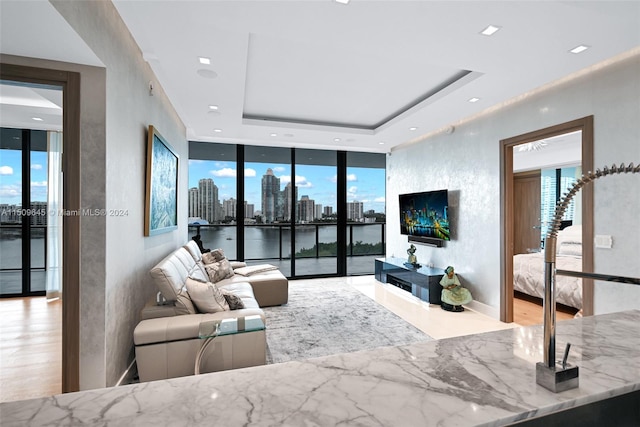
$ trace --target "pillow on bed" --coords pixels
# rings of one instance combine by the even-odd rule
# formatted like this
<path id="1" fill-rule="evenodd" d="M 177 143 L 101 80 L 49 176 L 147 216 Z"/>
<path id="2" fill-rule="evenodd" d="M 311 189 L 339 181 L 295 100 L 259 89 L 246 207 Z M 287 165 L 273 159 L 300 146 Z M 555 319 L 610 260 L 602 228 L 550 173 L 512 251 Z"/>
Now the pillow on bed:
<path id="1" fill-rule="evenodd" d="M 557 252 L 559 255 L 560 248 L 566 243 L 577 245 L 582 245 L 582 234 L 581 225 L 573 225 L 559 231 L 557 236 L 556 243 Z"/>
<path id="2" fill-rule="evenodd" d="M 566 256 L 582 256 L 582 245 L 579 243 L 566 241 L 557 246 L 557 255 Z"/>

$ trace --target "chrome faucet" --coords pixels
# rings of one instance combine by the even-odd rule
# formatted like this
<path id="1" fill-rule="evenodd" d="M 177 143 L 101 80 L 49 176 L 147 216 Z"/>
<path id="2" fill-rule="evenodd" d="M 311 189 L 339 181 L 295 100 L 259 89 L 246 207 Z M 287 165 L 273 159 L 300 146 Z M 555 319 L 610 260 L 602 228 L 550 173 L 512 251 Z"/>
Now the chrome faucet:
<path id="1" fill-rule="evenodd" d="M 550 230 L 547 235 L 545 242 L 545 289 L 543 302 L 544 354 L 544 361 L 536 364 L 536 380 L 538 384 L 554 392 L 559 392 L 578 387 L 579 383 L 579 372 L 577 366 L 567 364 L 568 355 L 571 344 L 567 344 L 561 364 L 556 362 L 555 336 L 556 328 L 556 300 L 555 290 L 556 274 L 562 275 L 628 283 L 640 285 L 640 279 L 591 273 L 556 270 L 556 246 L 558 233 L 563 216 L 572 199 L 584 185 L 605 176 L 623 173 L 640 173 L 640 165 L 634 167 L 632 162 L 627 167 L 623 163 L 619 166 L 613 165 L 609 169 L 605 166 L 602 171 L 598 169 L 594 172 L 589 172 L 581 177 L 557 203 Z"/>

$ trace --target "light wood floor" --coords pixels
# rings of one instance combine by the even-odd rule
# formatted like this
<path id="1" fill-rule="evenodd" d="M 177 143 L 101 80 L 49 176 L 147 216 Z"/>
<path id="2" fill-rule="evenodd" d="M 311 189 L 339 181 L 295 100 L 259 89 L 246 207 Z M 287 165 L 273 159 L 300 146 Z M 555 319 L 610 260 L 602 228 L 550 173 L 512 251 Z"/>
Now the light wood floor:
<path id="1" fill-rule="evenodd" d="M 32 297 L 28 298 L 0 298 L 0 402 L 19 400 L 49 396 L 61 393 L 62 363 L 62 304 L 60 300 L 47 303 L 45 297 Z"/>
<path id="2" fill-rule="evenodd" d="M 527 298 L 526 296 L 518 295 L 514 298 L 514 322 L 522 326 L 538 325 L 543 323 L 543 308 L 540 301 L 533 298 Z M 575 317 L 576 310 L 569 307 L 558 305 L 556 312 L 556 321 L 571 319 Z"/>

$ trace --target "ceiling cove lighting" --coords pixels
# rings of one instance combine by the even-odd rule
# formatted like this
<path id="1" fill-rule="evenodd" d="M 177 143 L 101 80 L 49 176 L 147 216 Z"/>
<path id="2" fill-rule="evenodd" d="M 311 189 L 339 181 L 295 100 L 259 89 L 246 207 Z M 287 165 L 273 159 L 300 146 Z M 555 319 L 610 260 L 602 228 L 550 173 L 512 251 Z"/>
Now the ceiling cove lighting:
<path id="1" fill-rule="evenodd" d="M 579 45 L 569 51 L 570 52 L 576 54 L 583 52 L 588 49 L 589 49 L 589 46 L 583 45 Z"/>
<path id="2" fill-rule="evenodd" d="M 202 64 L 206 65 L 210 65 L 211 63 L 211 59 L 207 57 L 198 57 L 199 62 Z"/>
<path id="3" fill-rule="evenodd" d="M 494 34 L 501 29 L 501 27 L 492 25 L 490 25 L 488 26 L 479 33 L 486 36 L 490 36 Z"/>
<path id="4" fill-rule="evenodd" d="M 477 102 L 481 99 L 480 98 L 474 97 L 472 99 L 471 97 L 468 101 L 468 102 L 473 103 Z"/>

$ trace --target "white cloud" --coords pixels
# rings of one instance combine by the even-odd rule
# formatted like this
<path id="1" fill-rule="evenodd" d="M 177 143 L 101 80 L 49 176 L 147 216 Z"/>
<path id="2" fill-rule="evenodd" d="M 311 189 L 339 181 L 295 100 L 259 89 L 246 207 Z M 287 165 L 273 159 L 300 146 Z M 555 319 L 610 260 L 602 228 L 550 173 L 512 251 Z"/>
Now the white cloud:
<path id="1" fill-rule="evenodd" d="M 275 172 L 283 172 L 287 169 L 286 168 L 281 166 L 278 166 L 271 169 Z"/>
<path id="2" fill-rule="evenodd" d="M 47 181 L 43 181 L 37 182 L 32 181 L 30 184 L 31 187 L 46 187 L 47 185 Z"/>
<path id="3" fill-rule="evenodd" d="M 43 166 L 40 164 L 32 164 L 31 167 L 31 169 L 38 170 L 42 170 Z"/>
<path id="4" fill-rule="evenodd" d="M 244 172 L 245 177 L 254 177 L 256 176 L 256 172 L 255 170 L 250 168 L 246 168 Z"/>
<path id="5" fill-rule="evenodd" d="M 13 168 L 9 166 L 0 166 L 0 175 L 13 175 Z"/>
<path id="6" fill-rule="evenodd" d="M 358 187 L 356 186 L 352 186 L 348 188 L 348 192 L 351 193 L 356 193 L 358 189 Z"/>
<path id="7" fill-rule="evenodd" d="M 348 174 L 347 177 L 347 181 L 350 182 L 356 181 L 358 180 L 356 174 Z"/>
<path id="8" fill-rule="evenodd" d="M 387 200 L 386 199 L 385 197 L 376 197 L 374 200 L 374 202 L 379 203 L 383 203 Z"/>
<path id="9" fill-rule="evenodd" d="M 236 176 L 236 170 L 231 168 L 222 168 L 224 169 L 216 170 L 211 170 L 210 172 L 213 176 L 223 178 L 235 178 Z"/>
<path id="10" fill-rule="evenodd" d="M 295 178 L 295 185 L 300 188 L 313 188 L 314 186 L 311 182 L 307 181 L 306 177 L 297 175 Z M 279 176 L 281 184 L 285 185 L 291 182 L 291 177 L 288 175 L 284 175 L 280 177 Z"/>
<path id="11" fill-rule="evenodd" d="M 21 197 L 22 193 L 21 188 L 21 186 L 15 185 L 5 185 L 1 187 L 0 188 L 0 197 Z"/>

